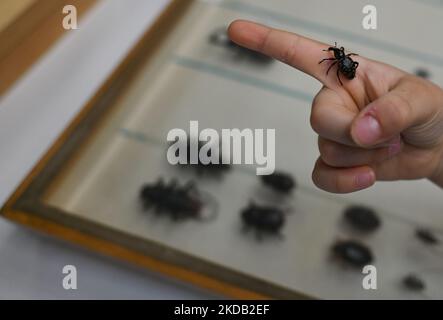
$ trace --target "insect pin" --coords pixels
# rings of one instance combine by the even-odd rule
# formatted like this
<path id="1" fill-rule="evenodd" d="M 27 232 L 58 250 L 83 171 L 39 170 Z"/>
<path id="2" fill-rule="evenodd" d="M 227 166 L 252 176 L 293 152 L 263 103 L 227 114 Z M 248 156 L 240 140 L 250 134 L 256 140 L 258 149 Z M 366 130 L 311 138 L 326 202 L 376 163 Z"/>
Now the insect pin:
<path id="1" fill-rule="evenodd" d="M 162 214 L 170 217 L 174 220 L 181 220 L 191 218 L 201 220 L 208 220 L 214 218 L 217 212 L 217 206 L 215 200 L 206 193 L 206 199 L 200 191 L 196 187 L 192 181 L 185 184 L 181 185 L 174 179 L 167 183 L 160 179 L 155 183 L 145 184 L 141 190 L 140 195 L 144 208 L 147 209 L 154 208 L 156 214 Z M 204 212 L 205 206 L 212 203 L 210 212 L 205 214 Z"/>
<path id="2" fill-rule="evenodd" d="M 356 71 L 359 65 L 359 63 L 353 60 L 352 60 L 351 56 L 358 55 L 354 53 L 346 54 L 344 47 L 337 48 L 337 43 L 334 44 L 336 45 L 322 51 L 333 51 L 334 57 L 332 58 L 327 58 L 323 59 L 318 63 L 320 64 L 326 61 L 334 61 L 327 70 L 326 74 L 327 76 L 329 72 L 334 65 L 338 64 L 336 75 L 341 85 L 343 84 L 340 78 L 340 73 L 342 73 L 347 79 L 351 80 L 355 78 Z"/>
<path id="3" fill-rule="evenodd" d="M 270 206 L 263 206 L 255 204 L 251 202 L 248 207 L 244 208 L 241 212 L 241 217 L 243 221 L 244 227 L 246 231 L 251 228 L 255 230 L 257 238 L 261 241 L 263 234 L 282 236 L 280 232 L 285 223 L 285 211 L 279 208 Z"/>

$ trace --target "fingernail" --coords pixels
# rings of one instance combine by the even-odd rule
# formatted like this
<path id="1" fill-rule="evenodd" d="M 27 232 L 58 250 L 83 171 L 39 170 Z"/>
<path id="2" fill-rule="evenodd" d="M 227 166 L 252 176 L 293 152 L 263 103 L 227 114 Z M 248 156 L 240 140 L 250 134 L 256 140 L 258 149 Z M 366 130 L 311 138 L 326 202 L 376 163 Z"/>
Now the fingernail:
<path id="1" fill-rule="evenodd" d="M 356 180 L 356 187 L 359 189 L 363 189 L 369 187 L 373 184 L 375 179 L 374 175 L 372 171 L 368 171 L 357 175 Z"/>
<path id="2" fill-rule="evenodd" d="M 366 145 L 370 145 L 376 143 L 379 138 L 380 138 L 382 134 L 380 125 L 378 121 L 374 116 L 368 114 L 356 121 L 354 132 L 355 137 L 359 143 Z"/>

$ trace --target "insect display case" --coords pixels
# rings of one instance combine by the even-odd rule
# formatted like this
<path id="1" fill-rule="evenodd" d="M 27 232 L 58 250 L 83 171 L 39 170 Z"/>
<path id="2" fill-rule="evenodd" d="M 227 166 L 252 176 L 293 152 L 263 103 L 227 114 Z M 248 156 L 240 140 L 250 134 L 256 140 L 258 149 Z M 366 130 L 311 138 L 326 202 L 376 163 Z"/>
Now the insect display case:
<path id="1" fill-rule="evenodd" d="M 89 248 L 237 298 L 406 298 L 415 299 L 443 297 L 443 228 L 441 190 L 427 181 L 380 183 L 368 190 L 349 195 L 332 195 L 314 188 L 310 177 L 313 163 L 318 155 L 316 136 L 309 127 L 310 103 L 321 85 L 301 73 L 276 61 L 236 46 L 226 36 L 226 26 L 236 18 L 252 19 L 297 32 L 329 43 L 337 41 L 356 52 L 391 63 L 412 72 L 418 68 L 432 70 L 432 81 L 443 83 L 442 46 L 419 37 L 417 47 L 411 47 L 410 40 L 388 25 L 387 32 L 372 36 L 353 28 L 354 19 L 345 20 L 340 10 L 320 10 L 325 1 L 309 2 L 282 0 L 272 2 L 261 0 L 192 1 L 173 1 L 33 170 L 5 205 L 1 213 L 8 218 Z M 198 121 L 199 127 L 220 131 L 225 128 L 276 129 L 276 169 L 279 175 L 265 178 L 256 175 L 257 166 L 243 164 L 212 168 L 170 165 L 166 157 L 170 143 L 166 138 L 170 129 L 179 128 L 188 131 L 191 121 Z M 431 23 L 439 24 L 439 12 L 412 0 L 406 6 L 410 12 L 424 13 Z M 377 271 L 377 290 L 364 289 L 362 267 L 368 264 L 375 266 Z M 386 14 L 394 14 L 394 1 L 383 5 Z M 170 207 L 184 201 L 186 210 L 176 210 Z M 260 220 L 261 215 L 276 216 L 271 222 Z M 348 10 L 362 11 L 357 0 Z M 274 226 L 267 229 L 256 226 L 270 223 Z M 408 25 L 406 16 L 396 22 Z"/>

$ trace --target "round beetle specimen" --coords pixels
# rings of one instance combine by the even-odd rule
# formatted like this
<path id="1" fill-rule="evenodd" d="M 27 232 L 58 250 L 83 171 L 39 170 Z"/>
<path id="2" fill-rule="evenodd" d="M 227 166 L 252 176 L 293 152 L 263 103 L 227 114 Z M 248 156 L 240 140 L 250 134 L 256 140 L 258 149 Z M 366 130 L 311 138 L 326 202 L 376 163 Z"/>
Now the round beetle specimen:
<path id="1" fill-rule="evenodd" d="M 342 86 L 343 84 L 340 78 L 340 73 L 342 73 L 346 78 L 350 80 L 355 78 L 356 71 L 359 65 L 358 62 L 352 60 L 351 56 L 358 55 L 354 53 L 346 54 L 344 47 L 338 48 L 336 42 L 334 47 L 330 47 L 324 51 L 333 51 L 334 57 L 332 58 L 327 58 L 323 59 L 318 63 L 320 64 L 326 61 L 334 61 L 327 70 L 326 74 L 328 74 L 331 68 L 338 63 L 338 66 L 336 74 L 339 81 Z"/>
<path id="2" fill-rule="evenodd" d="M 373 257 L 372 253 L 368 247 L 358 242 L 350 240 L 345 241 L 340 241 L 334 244 L 332 248 L 333 254 L 343 261 L 352 266 L 357 267 L 362 267 L 369 264 L 373 261 Z"/>
<path id="3" fill-rule="evenodd" d="M 202 215 L 202 210 L 204 206 L 204 203 L 200 196 L 198 191 L 192 182 L 181 186 L 174 179 L 169 183 L 164 183 L 161 178 L 158 182 L 144 185 L 141 190 L 140 197 L 144 205 L 145 209 L 155 208 L 155 213 L 169 215 L 173 220 L 179 220 L 187 218 L 192 218 L 199 219 L 204 218 Z"/>
<path id="4" fill-rule="evenodd" d="M 274 172 L 273 174 L 267 175 L 263 175 L 261 178 L 263 183 L 266 185 L 279 192 L 286 193 L 288 193 L 294 189 L 296 185 L 294 178 L 290 175 L 286 173 L 282 172 Z"/>
<path id="5" fill-rule="evenodd" d="M 345 210 L 344 215 L 345 220 L 353 227 L 360 231 L 367 232 L 371 232 L 376 230 L 382 224 L 379 218 L 373 210 L 367 207 L 363 206 L 351 206 Z"/>
<path id="6" fill-rule="evenodd" d="M 260 206 L 253 203 L 250 203 L 248 207 L 242 210 L 241 215 L 245 228 L 251 228 L 255 229 L 257 236 L 260 237 L 264 233 L 278 235 L 285 222 L 285 215 L 284 211 L 280 209 L 275 207 L 265 206 Z"/>
<path id="7" fill-rule="evenodd" d="M 435 245 L 439 243 L 439 239 L 429 230 L 425 229 L 417 229 L 415 233 L 416 236 L 419 240 L 428 245 Z"/>
<path id="8" fill-rule="evenodd" d="M 425 290 L 426 286 L 425 282 L 420 278 L 417 275 L 411 274 L 403 278 L 403 285 L 408 289 L 412 291 L 421 291 Z"/>

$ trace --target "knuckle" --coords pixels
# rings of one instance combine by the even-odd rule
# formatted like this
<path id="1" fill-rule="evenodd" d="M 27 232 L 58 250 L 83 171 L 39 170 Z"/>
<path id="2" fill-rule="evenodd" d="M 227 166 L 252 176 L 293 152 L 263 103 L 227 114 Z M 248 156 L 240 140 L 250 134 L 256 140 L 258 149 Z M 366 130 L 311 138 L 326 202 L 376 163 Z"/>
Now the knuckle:
<path id="1" fill-rule="evenodd" d="M 263 52 L 267 51 L 269 44 L 269 40 L 271 39 L 272 33 L 275 31 L 272 29 L 271 28 L 263 38 L 257 48 L 257 51 L 262 52 Z"/>
<path id="2" fill-rule="evenodd" d="M 281 61 L 287 64 L 291 65 L 297 58 L 297 51 L 299 40 L 300 39 L 298 36 L 294 36 L 291 41 L 291 42 L 288 46 L 287 50 L 284 52 L 282 58 L 281 56 Z"/>
<path id="3" fill-rule="evenodd" d="M 319 139 L 319 143 L 318 144 L 320 155 L 323 161 L 330 166 L 336 166 L 340 165 L 341 155 L 339 148 L 336 144 L 331 142 L 324 139 Z"/>
<path id="4" fill-rule="evenodd" d="M 310 120 L 310 124 L 313 130 L 318 134 L 320 134 L 322 131 L 322 110 L 315 104 L 315 100 L 314 102 L 311 110 Z"/>
<path id="5" fill-rule="evenodd" d="M 394 128 L 402 128 L 406 126 L 411 113 L 411 106 L 408 100 L 398 93 L 392 92 L 388 99 L 388 108 L 385 108 L 389 111 L 388 117 L 389 115 L 389 123 L 388 125 Z"/>

